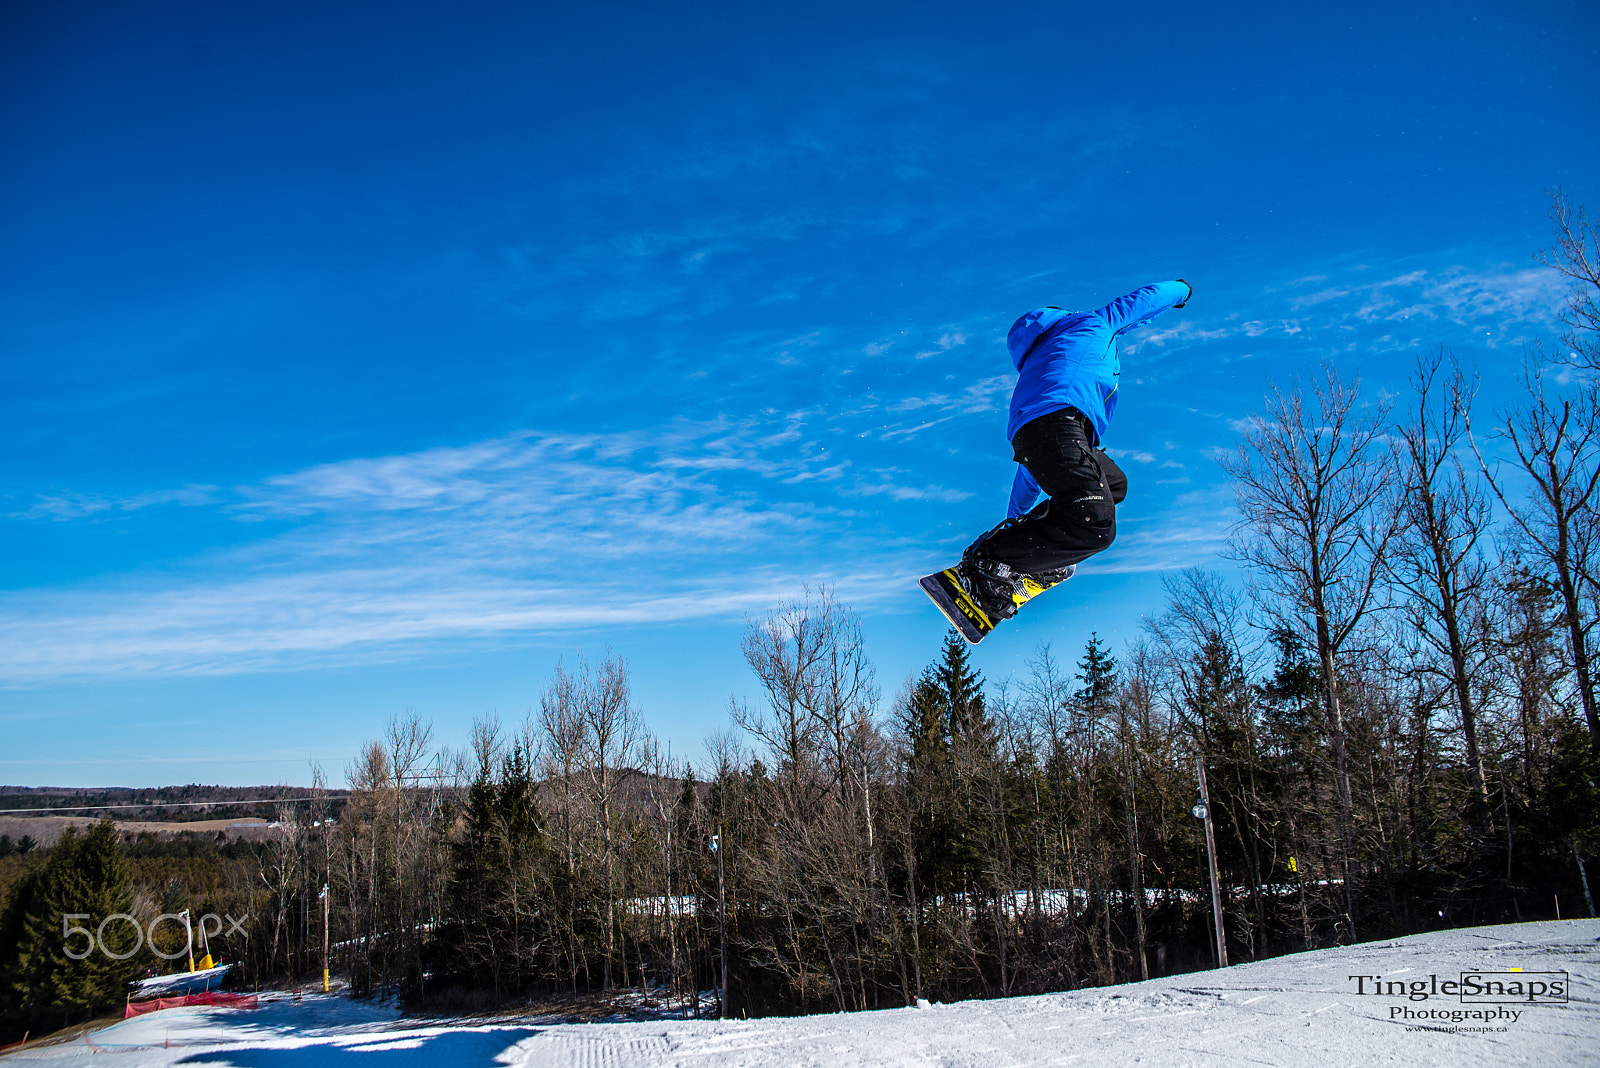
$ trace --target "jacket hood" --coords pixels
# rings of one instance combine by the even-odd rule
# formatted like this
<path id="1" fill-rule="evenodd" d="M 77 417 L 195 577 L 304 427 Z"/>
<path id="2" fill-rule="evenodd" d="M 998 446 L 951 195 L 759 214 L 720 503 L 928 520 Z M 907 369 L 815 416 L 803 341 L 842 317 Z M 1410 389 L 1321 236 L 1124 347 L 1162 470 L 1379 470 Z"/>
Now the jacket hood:
<path id="1" fill-rule="evenodd" d="M 1015 322 L 1008 333 L 1007 348 L 1014 366 L 1020 371 L 1027 354 L 1037 340 L 1059 322 L 1073 313 L 1054 307 L 1044 307 L 1027 312 Z"/>

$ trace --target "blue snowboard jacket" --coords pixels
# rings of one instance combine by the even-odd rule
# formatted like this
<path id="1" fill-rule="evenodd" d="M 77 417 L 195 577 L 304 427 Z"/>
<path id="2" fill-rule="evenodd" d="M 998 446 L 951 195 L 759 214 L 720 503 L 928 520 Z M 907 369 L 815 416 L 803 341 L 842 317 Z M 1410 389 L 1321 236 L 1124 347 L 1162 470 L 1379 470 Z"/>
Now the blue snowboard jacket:
<path id="1" fill-rule="evenodd" d="M 1187 299 L 1193 290 L 1182 281 L 1163 281 L 1142 287 L 1093 312 L 1073 312 L 1054 307 L 1039 308 L 1022 315 L 1010 329 L 1006 343 L 1011 357 L 1020 374 L 1012 399 L 1006 437 L 1013 438 L 1020 427 L 1037 418 L 1070 407 L 1084 414 L 1092 424 L 1095 445 L 1102 441 L 1116 407 L 1120 362 L 1116 341 L 1126 331 L 1142 325 Z M 1019 464 L 1008 508 L 1008 517 L 1021 516 L 1039 503 L 1045 495 L 1028 471 Z"/>

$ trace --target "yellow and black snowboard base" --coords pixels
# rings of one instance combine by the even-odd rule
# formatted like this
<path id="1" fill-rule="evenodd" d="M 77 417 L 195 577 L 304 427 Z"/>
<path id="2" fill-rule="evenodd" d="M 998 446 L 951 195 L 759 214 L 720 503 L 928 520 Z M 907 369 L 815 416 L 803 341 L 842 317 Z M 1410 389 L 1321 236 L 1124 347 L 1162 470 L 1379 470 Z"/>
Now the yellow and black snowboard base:
<path id="1" fill-rule="evenodd" d="M 919 585 L 956 630 L 971 644 L 977 644 L 994 629 L 995 624 L 971 598 L 959 582 L 952 568 L 919 579 Z"/>

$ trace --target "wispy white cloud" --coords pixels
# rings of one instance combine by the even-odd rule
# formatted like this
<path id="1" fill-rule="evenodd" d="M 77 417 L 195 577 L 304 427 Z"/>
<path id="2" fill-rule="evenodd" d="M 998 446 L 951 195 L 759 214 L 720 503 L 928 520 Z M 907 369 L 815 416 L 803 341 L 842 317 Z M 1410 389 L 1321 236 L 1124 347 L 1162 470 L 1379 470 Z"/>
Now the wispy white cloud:
<path id="1" fill-rule="evenodd" d="M 8 597 L 0 623 L 0 676 L 15 684 L 83 675 L 227 674 L 275 667 L 401 659 L 412 642 L 548 633 L 575 628 L 701 618 L 752 611 L 790 591 L 797 584 L 775 574 L 755 583 L 747 573 L 725 586 L 714 582 L 619 583 L 600 573 L 581 583 L 561 577 L 493 575 L 478 567 L 438 561 L 429 566 L 316 570 L 149 593 L 55 598 L 40 606 Z"/>
<path id="2" fill-rule="evenodd" d="M 198 506 L 216 503 L 221 499 L 219 487 L 206 485 L 192 485 L 174 490 L 152 491 L 121 497 L 116 497 L 70 492 L 40 495 L 29 508 L 10 514 L 9 518 L 32 519 L 77 520 L 101 513 L 131 512 L 162 505 Z"/>
<path id="3" fill-rule="evenodd" d="M 920 360 L 945 353 L 965 345 L 971 339 L 968 334 L 959 329 L 949 329 L 940 334 L 933 347 L 916 353 L 915 358 Z"/>
<path id="4" fill-rule="evenodd" d="M 888 441 L 898 437 L 905 437 L 914 435 L 931 428 L 947 422 L 954 417 L 946 417 L 920 423 L 912 426 L 904 426 L 886 430 L 879 435 L 880 440 Z"/>
<path id="5" fill-rule="evenodd" d="M 970 414 L 1003 410 L 1015 385 L 1015 375 L 994 375 L 972 382 L 953 393 L 931 393 L 906 396 L 887 405 L 887 409 L 894 412 L 914 411 L 926 408 L 957 411 Z"/>
<path id="6" fill-rule="evenodd" d="M 847 480 L 848 464 L 799 434 L 793 417 L 674 424 L 646 432 L 577 435 L 524 432 L 459 446 L 322 464 L 223 492 L 206 488 L 207 501 L 241 522 L 274 520 L 274 534 L 191 564 L 184 578 L 131 574 L 95 589 L 36 589 L 0 593 L 0 678 L 14 685 L 81 675 L 205 674 L 401 657 L 427 643 L 518 638 L 573 629 L 742 615 L 760 609 L 808 582 L 828 581 L 856 589 L 863 604 L 881 596 L 885 560 L 874 514 L 853 515 L 815 496 L 783 492 L 780 487 L 804 480 L 835 485 L 835 499 L 883 496 L 897 502 L 961 500 L 967 493 L 915 482 L 888 468 Z M 82 507 L 39 514 L 58 521 L 92 518 L 106 509 Z M 188 490 L 129 500 L 188 499 Z"/>
<path id="7" fill-rule="evenodd" d="M 1118 517 L 1118 534 L 1113 547 L 1102 557 L 1092 558 L 1085 566 L 1098 573 L 1115 574 L 1147 572 L 1198 566 L 1214 565 L 1226 547 L 1228 536 L 1236 517 L 1231 487 L 1225 484 L 1214 484 L 1182 492 L 1155 513 L 1132 512 Z M 1167 480 L 1172 484 L 1183 484 L 1186 480 Z"/>
<path id="8" fill-rule="evenodd" d="M 857 483 L 849 492 L 862 496 L 884 495 L 895 501 L 929 501 L 945 503 L 955 503 L 972 497 L 970 492 L 952 489 L 938 485 L 913 485 L 897 481 L 904 472 L 881 470 L 874 473 L 878 476 L 876 481 Z"/>
<path id="9" fill-rule="evenodd" d="M 1560 277 L 1550 269 L 1504 267 L 1477 269 L 1453 265 L 1424 268 L 1362 266 L 1308 276 L 1251 301 L 1251 313 L 1208 314 L 1203 302 L 1193 306 L 1188 317 L 1168 316 L 1130 338 L 1129 355 L 1182 346 L 1206 345 L 1217 360 L 1227 362 L 1254 354 L 1253 349 L 1240 349 L 1238 342 L 1296 341 L 1331 357 L 1356 344 L 1365 352 L 1405 349 L 1420 343 L 1434 343 L 1443 326 L 1458 343 L 1470 342 L 1489 348 L 1518 346 L 1548 333 L 1565 294 Z"/>
<path id="10" fill-rule="evenodd" d="M 1354 308 L 1349 314 L 1365 322 L 1392 321 L 1415 318 L 1438 319 L 1462 325 L 1549 323 L 1565 292 L 1558 274 L 1542 267 L 1477 270 L 1456 266 L 1437 270 L 1416 269 L 1394 276 L 1370 281 L 1345 279 L 1290 300 L 1295 310 L 1326 307 L 1331 304 Z"/>

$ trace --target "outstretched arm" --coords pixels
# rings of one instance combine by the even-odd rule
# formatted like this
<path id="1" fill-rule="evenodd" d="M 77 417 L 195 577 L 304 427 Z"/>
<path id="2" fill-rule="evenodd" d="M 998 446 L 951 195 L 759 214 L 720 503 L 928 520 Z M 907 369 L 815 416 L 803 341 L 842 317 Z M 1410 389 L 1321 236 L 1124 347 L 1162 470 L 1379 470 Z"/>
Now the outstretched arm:
<path id="1" fill-rule="evenodd" d="M 1007 512 L 1007 518 L 1017 518 L 1027 513 L 1046 497 L 1044 492 L 1024 466 L 1018 464 Z"/>
<path id="2" fill-rule="evenodd" d="M 1098 312 L 1111 326 L 1117 332 L 1139 326 L 1172 308 L 1184 306 L 1192 292 L 1192 287 L 1182 279 L 1160 282 L 1145 286 L 1113 301 Z"/>

